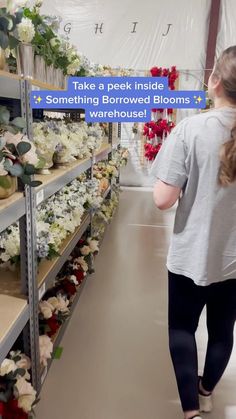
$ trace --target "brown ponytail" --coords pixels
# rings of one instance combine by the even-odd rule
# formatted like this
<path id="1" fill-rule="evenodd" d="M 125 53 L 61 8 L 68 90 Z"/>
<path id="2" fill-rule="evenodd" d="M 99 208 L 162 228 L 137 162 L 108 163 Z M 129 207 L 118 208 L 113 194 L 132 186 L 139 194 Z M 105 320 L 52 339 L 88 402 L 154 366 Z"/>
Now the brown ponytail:
<path id="1" fill-rule="evenodd" d="M 236 106 L 236 46 L 233 46 L 226 49 L 221 55 L 217 61 L 213 72 L 213 76 L 220 78 L 223 89 L 226 96 L 233 106 Z M 220 185 L 225 187 L 231 184 L 236 181 L 236 120 L 231 132 L 231 139 L 222 145 L 220 152 L 220 166 L 218 179 Z"/>

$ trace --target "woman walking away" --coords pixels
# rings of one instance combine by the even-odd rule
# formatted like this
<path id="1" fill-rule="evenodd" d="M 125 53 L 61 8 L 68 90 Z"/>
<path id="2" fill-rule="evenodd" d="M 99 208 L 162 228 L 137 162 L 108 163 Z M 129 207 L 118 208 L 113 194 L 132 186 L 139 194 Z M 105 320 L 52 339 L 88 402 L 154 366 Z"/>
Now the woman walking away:
<path id="1" fill-rule="evenodd" d="M 167 264 L 169 279 L 169 344 L 181 402 L 185 419 L 195 418 L 201 419 L 200 412 L 210 412 L 212 408 L 212 393 L 223 374 L 229 361 L 233 346 L 233 333 L 236 316 L 236 45 L 225 50 L 217 61 L 209 80 L 209 95 L 214 101 L 214 110 L 182 120 L 167 138 L 152 167 L 152 173 L 158 179 L 154 189 L 154 200 L 159 209 L 164 210 L 172 207 L 179 198 L 174 230 L 168 255 Z M 195 334 L 201 313 L 206 305 L 207 315 L 208 343 L 203 376 L 199 378 Z"/>

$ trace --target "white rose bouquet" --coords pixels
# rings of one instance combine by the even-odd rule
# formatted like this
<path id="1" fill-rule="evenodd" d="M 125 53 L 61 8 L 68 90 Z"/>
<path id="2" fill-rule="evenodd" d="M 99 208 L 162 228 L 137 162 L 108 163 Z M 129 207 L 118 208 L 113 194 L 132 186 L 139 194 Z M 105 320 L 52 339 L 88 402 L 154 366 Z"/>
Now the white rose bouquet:
<path id="1" fill-rule="evenodd" d="M 11 351 L 9 357 L 4 360 L 0 366 L 1 390 L 1 400 L 4 405 L 4 412 L 12 417 L 21 417 L 20 415 L 21 411 L 24 418 L 23 413 L 28 415 L 33 413 L 33 406 L 37 403 L 36 396 L 36 392 L 30 382 L 30 376 L 29 371 L 31 367 L 31 361 L 27 356 L 19 351 Z"/>

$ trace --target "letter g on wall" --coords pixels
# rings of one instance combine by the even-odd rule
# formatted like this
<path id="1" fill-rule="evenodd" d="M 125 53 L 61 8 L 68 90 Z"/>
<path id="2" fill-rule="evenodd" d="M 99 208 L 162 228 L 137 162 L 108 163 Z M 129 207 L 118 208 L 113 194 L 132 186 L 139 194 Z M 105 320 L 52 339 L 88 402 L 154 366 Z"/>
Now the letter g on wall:
<path id="1" fill-rule="evenodd" d="M 64 31 L 68 36 L 70 34 L 72 27 L 72 26 L 71 22 L 69 22 L 65 24 L 64 27 Z"/>

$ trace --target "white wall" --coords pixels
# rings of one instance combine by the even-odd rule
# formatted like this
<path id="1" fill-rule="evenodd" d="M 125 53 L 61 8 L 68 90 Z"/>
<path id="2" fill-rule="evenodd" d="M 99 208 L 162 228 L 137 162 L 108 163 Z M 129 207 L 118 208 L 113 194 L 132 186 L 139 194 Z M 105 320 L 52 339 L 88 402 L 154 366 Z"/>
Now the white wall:
<path id="1" fill-rule="evenodd" d="M 217 40 L 217 48 L 216 52 L 217 58 L 221 52 L 228 47 L 236 44 L 236 0 L 221 0 L 222 4 L 221 10 L 220 27 Z"/>
<path id="2" fill-rule="evenodd" d="M 72 42 L 86 55 L 94 62 L 109 65 L 113 67 L 119 66 L 136 69 L 148 69 L 154 65 L 167 66 L 176 65 L 180 68 L 198 69 L 204 66 L 210 0 L 103 0 L 44 0 L 42 12 L 49 12 L 54 15 L 61 15 L 63 19 L 63 24 L 71 22 L 72 26 L 70 37 Z M 95 25 L 103 23 L 103 33 L 95 34 Z M 172 24 L 168 36 L 161 36 L 166 33 L 168 23 Z M 133 22 L 138 22 L 135 33 L 131 33 L 133 29 Z"/>

